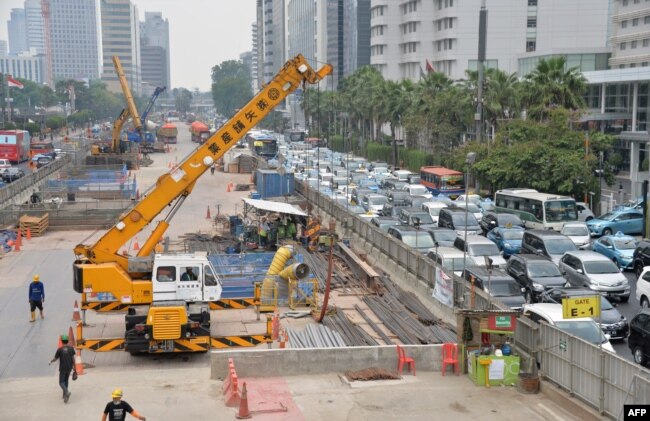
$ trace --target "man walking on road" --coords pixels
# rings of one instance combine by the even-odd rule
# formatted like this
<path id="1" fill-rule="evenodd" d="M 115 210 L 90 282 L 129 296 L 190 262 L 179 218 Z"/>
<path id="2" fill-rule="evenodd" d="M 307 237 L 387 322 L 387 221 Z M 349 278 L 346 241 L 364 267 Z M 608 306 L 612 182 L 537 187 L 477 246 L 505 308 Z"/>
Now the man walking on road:
<path id="1" fill-rule="evenodd" d="M 50 361 L 50 365 L 58 359 L 59 359 L 59 384 L 63 391 L 63 399 L 65 403 L 67 403 L 71 394 L 68 389 L 68 383 L 71 372 L 74 372 L 73 379 L 76 379 L 76 372 L 74 369 L 74 364 L 75 352 L 74 348 L 68 345 L 68 336 L 64 334 L 61 337 L 62 346 L 58 348 L 53 359 Z"/>
<path id="2" fill-rule="evenodd" d="M 41 319 L 44 319 L 43 309 L 44 295 L 44 285 L 40 281 L 39 275 L 33 275 L 33 282 L 29 286 L 29 294 L 28 294 L 30 306 L 31 316 L 30 322 L 35 322 L 35 311 L 37 307 L 39 310 Z"/>
<path id="3" fill-rule="evenodd" d="M 107 417 L 109 421 L 121 421 L 126 419 L 126 413 L 128 413 L 142 421 L 146 421 L 146 418 L 133 409 L 126 401 L 121 400 L 123 394 L 121 389 L 117 388 L 112 393 L 113 400 L 107 404 L 103 412 L 102 421 L 106 421 Z"/>

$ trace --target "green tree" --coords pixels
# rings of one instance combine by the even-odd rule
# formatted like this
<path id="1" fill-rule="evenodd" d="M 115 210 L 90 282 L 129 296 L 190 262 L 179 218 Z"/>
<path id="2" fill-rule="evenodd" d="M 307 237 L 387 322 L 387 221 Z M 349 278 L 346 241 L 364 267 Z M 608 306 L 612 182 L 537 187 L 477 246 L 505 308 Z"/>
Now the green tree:
<path id="1" fill-rule="evenodd" d="M 190 111 L 191 102 L 192 98 L 192 93 L 188 90 L 184 88 L 176 88 L 171 92 L 173 92 L 175 105 L 176 110 L 181 113 L 186 113 Z"/>
<path id="2" fill-rule="evenodd" d="M 579 110 L 585 108 L 584 94 L 587 88 L 586 78 L 582 74 L 577 67 L 566 68 L 566 58 L 562 56 L 540 61 L 535 70 L 526 76 L 524 87 L 524 102 L 530 116 L 540 120 L 547 119 L 551 110 L 558 107 L 573 110 Z"/>
<path id="3" fill-rule="evenodd" d="M 218 113 L 228 118 L 232 117 L 238 109 L 242 108 L 253 96 L 251 84 L 250 68 L 241 61 L 229 60 L 217 65 L 212 68 L 212 94 L 215 107 Z"/>

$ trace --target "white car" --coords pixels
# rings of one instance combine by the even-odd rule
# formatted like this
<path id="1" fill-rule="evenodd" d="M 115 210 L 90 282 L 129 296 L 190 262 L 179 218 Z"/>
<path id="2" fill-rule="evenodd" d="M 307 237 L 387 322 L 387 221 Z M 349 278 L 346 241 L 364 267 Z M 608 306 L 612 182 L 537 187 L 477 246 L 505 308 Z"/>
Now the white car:
<path id="1" fill-rule="evenodd" d="M 563 313 L 562 304 L 542 303 L 537 303 L 533 304 L 523 304 L 523 315 L 536 322 L 545 322 L 579 338 L 598 346 L 602 345 L 603 349 L 612 353 L 616 353 L 609 340 L 595 321 L 591 318 L 579 318 L 563 319 Z"/>
<path id="2" fill-rule="evenodd" d="M 636 283 L 636 299 L 642 308 L 650 308 L 650 266 L 644 268 Z"/>
<path id="3" fill-rule="evenodd" d="M 574 243 L 578 249 L 589 249 L 591 244 L 591 237 L 590 232 L 585 222 L 568 222 L 563 225 L 561 232 L 564 235 L 570 238 Z"/>
<path id="4" fill-rule="evenodd" d="M 430 199 L 432 198 L 432 195 L 424 185 L 418 184 L 408 184 L 403 187 L 403 190 L 408 191 L 411 196 L 421 196 Z"/>
<path id="5" fill-rule="evenodd" d="M 581 221 L 588 221 L 592 219 L 594 219 L 594 215 L 592 211 L 591 211 L 586 203 L 582 202 L 576 202 L 576 206 L 578 214 L 578 220 Z"/>
<path id="6" fill-rule="evenodd" d="M 441 209 L 447 208 L 448 206 L 446 203 L 433 201 L 431 202 L 426 202 L 422 204 L 422 209 L 429 213 L 434 223 L 438 225 L 438 217 Z"/>
<path id="7" fill-rule="evenodd" d="M 455 202 L 463 202 L 468 201 L 471 203 L 477 204 L 478 205 L 481 201 L 481 196 L 477 194 L 463 194 L 458 196 L 455 200 Z"/>

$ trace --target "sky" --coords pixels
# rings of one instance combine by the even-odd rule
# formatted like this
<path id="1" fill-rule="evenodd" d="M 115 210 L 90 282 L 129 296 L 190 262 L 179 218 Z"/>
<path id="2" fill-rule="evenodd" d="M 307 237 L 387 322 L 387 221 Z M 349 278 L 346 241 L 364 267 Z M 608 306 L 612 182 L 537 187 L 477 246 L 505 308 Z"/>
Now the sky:
<path id="1" fill-rule="evenodd" d="M 251 25 L 256 19 L 256 0 L 131 0 L 138 8 L 141 21 L 144 21 L 144 11 L 162 12 L 163 18 L 168 19 L 170 31 L 170 60 L 172 88 L 184 87 L 192 90 L 197 88 L 204 92 L 211 89 L 211 67 L 227 60 L 238 59 L 241 53 L 252 50 L 252 34 Z M 24 0 L 0 0 L 0 40 L 8 40 L 7 25 L 11 8 L 24 8 Z"/>

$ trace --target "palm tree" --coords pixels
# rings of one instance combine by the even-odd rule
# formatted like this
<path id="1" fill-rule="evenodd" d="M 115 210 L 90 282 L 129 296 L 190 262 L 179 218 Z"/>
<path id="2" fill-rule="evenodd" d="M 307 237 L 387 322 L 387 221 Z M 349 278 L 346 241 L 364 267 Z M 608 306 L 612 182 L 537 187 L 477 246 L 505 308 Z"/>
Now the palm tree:
<path id="1" fill-rule="evenodd" d="M 498 119 L 509 118 L 517 114 L 520 103 L 519 92 L 517 88 L 519 83 L 516 73 L 508 74 L 503 71 L 496 69 L 488 69 L 486 72 L 486 86 L 484 98 L 484 107 L 485 119 L 490 122 L 496 129 L 498 126 Z"/>
<path id="2" fill-rule="evenodd" d="M 547 60 L 541 59 L 535 70 L 526 76 L 524 99 L 532 117 L 543 119 L 548 118 L 548 111 L 555 107 L 561 107 L 573 110 L 579 110 L 586 106 L 583 96 L 587 88 L 586 79 L 576 67 L 566 69 L 566 57 L 556 57 Z"/>

